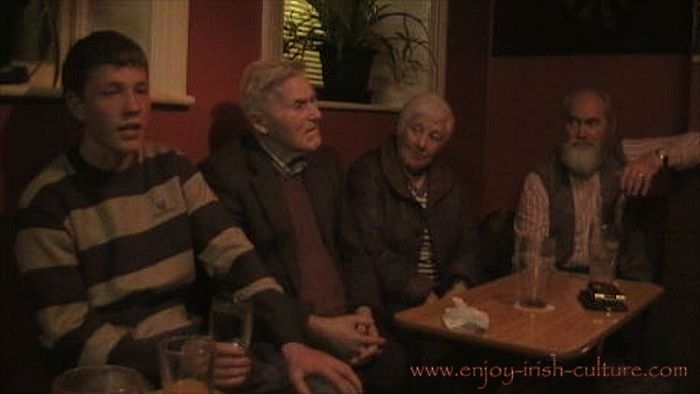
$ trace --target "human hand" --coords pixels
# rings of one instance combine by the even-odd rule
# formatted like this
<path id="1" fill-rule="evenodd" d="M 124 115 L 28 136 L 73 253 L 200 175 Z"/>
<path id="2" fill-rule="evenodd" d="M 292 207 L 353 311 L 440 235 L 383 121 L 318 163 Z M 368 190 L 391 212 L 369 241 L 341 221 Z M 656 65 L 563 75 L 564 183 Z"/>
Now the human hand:
<path id="1" fill-rule="evenodd" d="M 629 162 L 625 167 L 621 179 L 621 187 L 624 194 L 628 196 L 645 196 L 648 192 L 653 178 L 663 166 L 661 159 L 654 152 L 650 152 L 633 161 Z"/>
<path id="2" fill-rule="evenodd" d="M 246 354 L 244 348 L 237 344 L 220 342 L 216 342 L 212 376 L 214 384 L 218 389 L 225 390 L 239 387 L 245 383 L 251 372 L 251 360 Z"/>
<path id="3" fill-rule="evenodd" d="M 365 346 L 361 348 L 359 353 L 349 359 L 349 363 L 354 366 L 358 366 L 364 364 L 381 353 L 383 348 L 379 345 L 371 345 L 369 346 Z M 356 328 L 361 334 L 379 338 L 380 336 L 375 322 L 372 319 L 372 323 L 368 325 L 359 324 Z M 372 312 L 370 308 L 366 306 L 361 306 L 356 309 L 356 314 L 362 315 L 367 317 L 372 318 Z"/>
<path id="4" fill-rule="evenodd" d="M 361 306 L 356 309 L 355 313 L 358 315 L 367 317 L 371 320 L 371 324 L 358 324 L 356 328 L 359 331 L 363 334 L 372 336 L 379 337 L 379 332 L 373 319 L 372 311 L 369 307 L 365 306 Z"/>
<path id="5" fill-rule="evenodd" d="M 354 394 L 363 392 L 361 381 L 349 365 L 323 352 L 312 349 L 302 344 L 293 342 L 289 342 L 282 346 L 282 353 L 287 363 L 289 378 L 298 394 L 311 394 L 310 390 L 305 380 L 309 376 L 316 375 L 326 379 L 338 389 L 340 393 Z"/>
<path id="6" fill-rule="evenodd" d="M 373 346 L 378 346 L 384 344 L 386 340 L 379 336 L 373 321 L 372 317 L 361 314 L 349 314 L 335 317 L 323 317 L 314 315 L 310 316 L 308 324 L 312 334 L 324 344 L 335 350 L 343 357 L 349 359 L 356 355 L 363 354 L 363 348 Z"/>

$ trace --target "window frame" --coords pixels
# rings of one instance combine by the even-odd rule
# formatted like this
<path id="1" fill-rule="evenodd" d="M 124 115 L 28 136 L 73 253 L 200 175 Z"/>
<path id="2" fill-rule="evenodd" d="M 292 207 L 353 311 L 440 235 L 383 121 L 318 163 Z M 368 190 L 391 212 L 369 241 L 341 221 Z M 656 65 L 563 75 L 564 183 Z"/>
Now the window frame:
<path id="1" fill-rule="evenodd" d="M 195 98 L 187 93 L 187 62 L 189 27 L 189 0 L 149 0 L 151 7 L 150 29 L 149 73 L 150 95 L 153 103 L 180 106 L 191 106 L 195 104 Z M 89 9 L 90 0 L 77 0 L 69 1 L 63 0 L 58 18 L 60 54 L 62 65 L 69 47 L 80 38 L 92 33 Z M 55 66 L 52 62 L 45 62 L 39 68 L 36 74 L 27 83 L 15 85 L 0 85 L 0 98 L 60 98 L 62 94 L 61 86 L 52 86 L 51 81 Z"/>
<path id="2" fill-rule="evenodd" d="M 445 75 L 449 0 L 426 0 L 431 2 L 431 10 L 427 26 L 433 56 L 436 62 L 434 72 L 428 78 L 429 91 L 444 97 L 445 87 Z M 283 11 L 283 0 L 267 0 L 262 2 L 261 57 L 265 59 L 282 59 Z M 395 112 L 400 111 L 400 106 L 387 104 L 367 104 L 338 101 L 327 101 L 323 100 L 318 102 L 322 108 L 364 111 Z"/>

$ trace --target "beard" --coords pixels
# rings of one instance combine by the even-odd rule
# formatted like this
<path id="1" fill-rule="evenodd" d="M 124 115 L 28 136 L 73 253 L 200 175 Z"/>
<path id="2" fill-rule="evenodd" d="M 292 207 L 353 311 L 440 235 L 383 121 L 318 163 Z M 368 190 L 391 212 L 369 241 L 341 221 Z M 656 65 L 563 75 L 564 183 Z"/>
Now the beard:
<path id="1" fill-rule="evenodd" d="M 561 160 L 573 175 L 582 178 L 589 178 L 597 172 L 601 166 L 603 157 L 602 152 L 602 144 L 600 140 L 592 141 L 569 141 L 565 142 L 561 149 Z"/>

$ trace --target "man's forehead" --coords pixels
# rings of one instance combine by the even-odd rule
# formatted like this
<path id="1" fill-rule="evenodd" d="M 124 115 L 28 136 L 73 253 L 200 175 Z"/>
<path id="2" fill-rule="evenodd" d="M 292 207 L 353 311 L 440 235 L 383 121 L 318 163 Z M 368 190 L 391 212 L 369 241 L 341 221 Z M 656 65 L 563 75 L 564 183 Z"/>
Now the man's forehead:
<path id="1" fill-rule="evenodd" d="M 277 94 L 281 96 L 285 95 L 288 96 L 300 96 L 307 95 L 309 91 L 313 91 L 314 90 L 310 83 L 304 75 L 293 75 L 281 81 L 280 81 L 273 86 L 272 91 Z"/>
<path id="2" fill-rule="evenodd" d="M 590 93 L 582 93 L 572 98 L 569 108 L 568 112 L 571 113 L 583 112 L 600 114 L 604 114 L 606 105 L 603 99 L 597 95 Z"/>
<path id="3" fill-rule="evenodd" d="M 447 129 L 448 120 L 444 118 L 434 118 L 418 117 L 409 122 L 409 126 L 414 127 L 430 128 L 430 129 L 434 128 L 439 129 L 442 131 Z"/>
<path id="4" fill-rule="evenodd" d="M 88 81 L 92 80 L 99 81 L 119 80 L 124 76 L 128 74 L 137 75 L 139 80 L 148 81 L 148 70 L 141 66 L 136 66 L 124 65 L 124 66 L 105 63 L 107 64 L 102 64 L 90 70 L 88 77 Z"/>
<path id="5" fill-rule="evenodd" d="M 449 121 L 449 114 L 441 109 L 436 107 L 422 107 L 417 109 L 416 109 L 410 119 L 410 123 L 440 123 Z"/>

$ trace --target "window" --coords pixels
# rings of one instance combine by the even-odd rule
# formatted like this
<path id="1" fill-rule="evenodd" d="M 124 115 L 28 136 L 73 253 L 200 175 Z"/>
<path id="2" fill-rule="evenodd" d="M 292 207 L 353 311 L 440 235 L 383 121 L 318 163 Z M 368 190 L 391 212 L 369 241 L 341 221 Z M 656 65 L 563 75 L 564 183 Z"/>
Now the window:
<path id="1" fill-rule="evenodd" d="M 405 0 L 401 1 L 377 0 L 377 4 L 381 6 L 388 5 L 391 12 L 406 12 L 421 19 L 426 29 L 420 28 L 421 24 L 410 25 L 411 32 L 427 42 L 429 49 L 419 54 L 419 60 L 425 67 L 420 71 L 397 79 L 387 60 L 387 54 L 375 56 L 370 74 L 368 88 L 371 92 L 371 104 L 358 104 L 336 100 L 320 102 L 324 107 L 356 109 L 397 111 L 412 94 L 428 91 L 432 91 L 441 94 L 444 90 L 444 73 L 448 2 L 444 0 Z M 313 10 L 305 0 L 269 0 L 263 2 L 263 10 L 262 53 L 264 58 L 273 58 L 290 57 L 290 51 L 296 50 L 283 40 L 286 31 L 283 27 L 285 23 L 294 23 L 300 27 L 299 31 L 301 35 L 308 29 L 317 26 L 302 23 Z M 318 51 L 306 49 L 303 58 L 307 66 L 307 72 L 312 83 L 323 90 L 322 66 Z M 375 31 L 387 37 L 391 34 L 403 28 L 401 18 L 388 18 L 375 25 Z"/>
<path id="2" fill-rule="evenodd" d="M 310 23 L 306 23 L 309 14 L 316 14 L 316 11 L 309 4 L 306 0 L 284 0 L 283 5 L 283 23 L 289 23 L 297 25 L 301 31 L 300 34 L 308 34 L 310 29 L 317 29 L 321 26 L 313 21 Z M 282 55 L 286 58 L 294 58 L 297 53 L 301 56 L 301 52 L 303 49 L 303 60 L 306 66 L 306 72 L 309 79 L 313 85 L 321 88 L 323 87 L 322 68 L 319 51 L 312 48 L 300 48 L 294 44 L 292 48 L 284 48 L 284 36 L 286 33 L 283 28 L 283 42 Z"/>
<path id="3" fill-rule="evenodd" d="M 13 64 L 26 65 L 31 74 L 30 81 L 22 84 L 0 84 L 0 96 L 17 96 L 56 97 L 60 96 L 60 88 L 55 82 L 57 71 L 55 56 L 64 59 L 68 49 L 73 42 L 95 30 L 110 29 L 119 31 L 131 37 L 141 45 L 149 57 L 151 94 L 152 100 L 157 103 L 177 105 L 192 105 L 195 99 L 187 94 L 187 57 L 189 0 L 102 0 L 98 1 L 80 0 L 28 0 L 22 15 L 27 25 L 20 30 L 15 45 L 46 46 L 47 42 L 57 50 L 47 56 L 13 56 Z M 34 14 L 48 4 L 53 6 L 54 11 L 48 24 L 55 23 L 55 34 L 47 41 L 40 42 L 32 38 L 30 32 L 38 36 L 45 27 L 30 20 Z"/>

